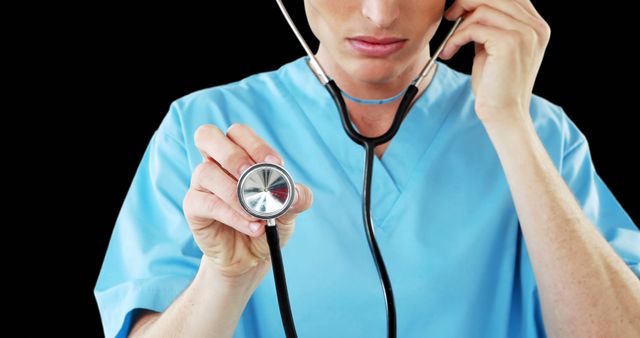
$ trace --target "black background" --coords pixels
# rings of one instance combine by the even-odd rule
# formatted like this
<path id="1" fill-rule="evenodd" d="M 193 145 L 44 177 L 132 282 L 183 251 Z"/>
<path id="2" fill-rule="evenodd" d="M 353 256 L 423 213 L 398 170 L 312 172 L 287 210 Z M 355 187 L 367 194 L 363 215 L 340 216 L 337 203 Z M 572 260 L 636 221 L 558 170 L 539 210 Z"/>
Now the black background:
<path id="1" fill-rule="evenodd" d="M 82 330 L 83 336 L 101 336 L 100 320 L 92 292 L 116 217 L 148 141 L 167 111 L 171 101 L 196 90 L 241 79 L 257 72 L 272 70 L 304 54 L 272 1 L 250 1 L 203 6 L 183 5 L 137 9 L 105 5 L 101 8 L 81 8 L 84 14 L 67 21 L 55 23 L 57 29 L 43 29 L 43 40 L 57 48 L 45 51 L 51 53 L 50 64 L 56 77 L 69 77 L 74 86 L 48 89 L 61 90 L 52 100 L 64 109 L 49 113 L 64 125 L 54 131 L 64 148 L 58 159 L 75 181 L 57 188 L 74 191 L 73 205 L 60 206 L 60 216 L 71 223 L 64 231 L 71 240 L 60 251 L 68 261 L 93 262 L 69 265 L 74 287 L 72 292 L 80 299 L 74 315 L 75 330 Z M 630 21 L 620 20 L 597 6 L 535 1 L 535 5 L 552 28 L 552 37 L 533 92 L 561 106 L 587 137 L 598 172 L 636 223 L 640 219 L 634 194 L 637 190 L 636 137 L 634 120 L 637 70 L 634 54 L 627 51 L 635 29 Z M 469 46 L 447 64 L 466 73 L 470 71 L 473 49 Z M 294 17 L 313 46 L 317 45 L 306 26 L 300 2 L 288 1 Z"/>

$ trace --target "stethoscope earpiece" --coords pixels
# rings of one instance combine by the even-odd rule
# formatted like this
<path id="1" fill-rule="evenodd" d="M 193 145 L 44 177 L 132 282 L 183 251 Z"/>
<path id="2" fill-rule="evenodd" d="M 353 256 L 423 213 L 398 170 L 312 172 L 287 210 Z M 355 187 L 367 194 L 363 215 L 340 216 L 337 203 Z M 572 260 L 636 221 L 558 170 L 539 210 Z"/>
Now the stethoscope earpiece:
<path id="1" fill-rule="evenodd" d="M 275 226 L 275 219 L 286 213 L 291 206 L 295 196 L 295 190 L 294 181 L 286 170 L 282 167 L 278 165 L 269 163 L 259 163 L 250 167 L 243 172 L 238 181 L 237 188 L 238 198 L 243 209 L 252 216 L 268 221 L 267 225 Z"/>

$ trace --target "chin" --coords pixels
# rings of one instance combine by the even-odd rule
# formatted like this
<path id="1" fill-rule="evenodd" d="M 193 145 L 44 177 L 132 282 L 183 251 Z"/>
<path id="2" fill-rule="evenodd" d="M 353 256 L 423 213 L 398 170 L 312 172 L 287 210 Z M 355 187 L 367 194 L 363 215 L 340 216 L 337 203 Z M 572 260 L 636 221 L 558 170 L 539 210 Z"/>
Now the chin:
<path id="1" fill-rule="evenodd" d="M 384 83 L 398 76 L 402 67 L 400 62 L 394 60 L 386 59 L 363 58 L 358 57 L 353 59 L 347 67 L 354 78 L 357 78 L 364 82 L 377 83 Z"/>

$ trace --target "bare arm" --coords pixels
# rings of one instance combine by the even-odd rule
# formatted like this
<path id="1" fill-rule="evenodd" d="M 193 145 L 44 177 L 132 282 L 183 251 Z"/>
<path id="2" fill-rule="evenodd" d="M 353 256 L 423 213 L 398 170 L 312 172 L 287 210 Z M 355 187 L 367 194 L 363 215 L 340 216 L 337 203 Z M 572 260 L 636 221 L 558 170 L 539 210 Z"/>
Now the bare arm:
<path id="1" fill-rule="evenodd" d="M 450 58 L 465 44 L 473 42 L 475 49 L 472 74 L 472 87 L 476 114 L 485 127 L 499 157 L 509 185 L 531 260 L 540 295 L 545 328 L 550 337 L 640 337 L 640 282 L 593 225 L 584 213 L 548 155 L 534 127 L 530 112 L 533 86 L 551 34 L 551 29 L 529 0 L 498 1 L 488 0 L 456 0 L 445 15 L 450 21 L 464 15 L 465 19 L 451 38 L 440 56 Z"/>
<path id="2" fill-rule="evenodd" d="M 550 337 L 640 337 L 640 282 L 630 269 L 615 252 L 584 213 L 549 157 L 532 124 L 524 126 L 505 126 L 487 129 L 499 156 L 507 178 L 521 224 L 521 228 L 527 245 L 539 291 L 546 330 Z"/>
<path id="3" fill-rule="evenodd" d="M 203 258 L 198 272 L 192 283 L 174 302 L 164 313 L 145 311 L 132 326 L 129 337 L 232 337 L 240 317 L 251 295 L 270 267 L 266 264 L 255 272 L 240 279 L 230 279 L 220 274 L 208 259 Z"/>
<path id="4" fill-rule="evenodd" d="M 233 124 L 227 131 L 226 135 L 214 125 L 203 125 L 195 132 L 195 141 L 205 161 L 194 170 L 190 188 L 185 197 L 183 204 L 184 212 L 196 242 L 203 253 L 199 270 L 190 286 L 162 313 L 146 311 L 133 323 L 130 337 L 232 337 L 240 317 L 249 299 L 270 268 L 271 264 L 268 245 L 264 231 L 264 223 L 243 211 L 236 194 L 237 180 L 245 168 L 255 163 L 270 160 L 283 166 L 282 158 L 248 126 Z M 311 207 L 313 196 L 311 190 L 302 184 L 296 184 L 296 196 L 290 209 L 277 219 L 281 248 L 286 244 L 294 232 L 297 215 Z"/>

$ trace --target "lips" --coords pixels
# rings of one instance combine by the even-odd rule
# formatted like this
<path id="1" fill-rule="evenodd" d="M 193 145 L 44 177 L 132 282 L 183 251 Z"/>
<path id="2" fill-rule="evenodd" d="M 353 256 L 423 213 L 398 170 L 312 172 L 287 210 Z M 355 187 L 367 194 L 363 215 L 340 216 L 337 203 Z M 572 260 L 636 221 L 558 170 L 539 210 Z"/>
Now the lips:
<path id="1" fill-rule="evenodd" d="M 394 37 L 384 37 L 362 36 L 354 37 L 346 39 L 352 49 L 359 54 L 371 57 L 385 57 L 389 56 L 403 48 L 405 43 L 408 40 Z"/>

